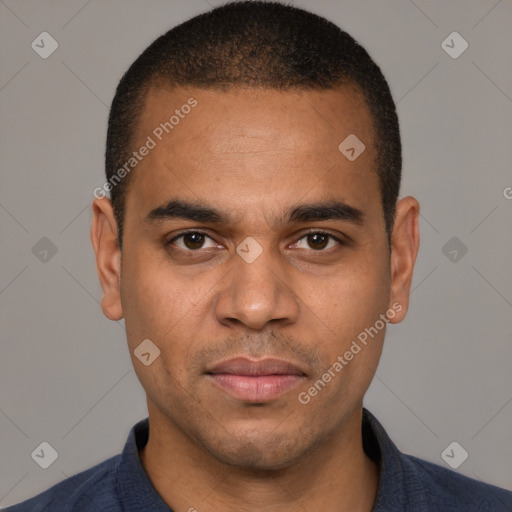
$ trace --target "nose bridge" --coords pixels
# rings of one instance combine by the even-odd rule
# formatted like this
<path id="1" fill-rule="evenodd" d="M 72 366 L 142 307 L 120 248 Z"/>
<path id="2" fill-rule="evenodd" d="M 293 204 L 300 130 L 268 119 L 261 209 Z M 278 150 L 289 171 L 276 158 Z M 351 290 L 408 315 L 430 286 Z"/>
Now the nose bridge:
<path id="1" fill-rule="evenodd" d="M 292 322 L 296 320 L 299 308 L 298 303 L 290 288 L 286 283 L 286 278 L 280 275 L 280 265 L 276 261 L 274 253 L 268 245 L 264 247 L 253 238 L 248 237 L 238 246 L 232 262 L 233 268 L 229 283 L 221 293 L 216 302 L 216 314 L 219 321 L 223 323 L 237 320 L 252 329 L 262 329 L 270 320 L 280 320 L 284 323 Z"/>

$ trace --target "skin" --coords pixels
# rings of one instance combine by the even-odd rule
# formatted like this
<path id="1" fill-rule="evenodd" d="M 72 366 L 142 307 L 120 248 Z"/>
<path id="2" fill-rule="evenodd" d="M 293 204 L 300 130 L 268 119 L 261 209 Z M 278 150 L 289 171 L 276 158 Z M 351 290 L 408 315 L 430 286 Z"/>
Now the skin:
<path id="1" fill-rule="evenodd" d="M 102 310 L 112 321 L 124 317 L 133 365 L 146 394 L 151 429 L 147 446 L 140 453 L 141 461 L 159 495 L 174 511 L 225 511 L 371 511 L 378 487 L 378 467 L 363 452 L 361 433 L 362 400 L 377 368 L 385 335 L 385 327 L 305 406 L 297 397 L 308 390 L 364 330 L 395 304 L 402 306 L 390 323 L 402 322 L 407 312 L 413 270 L 419 246 L 419 203 L 411 196 L 399 201 L 389 252 L 376 169 L 372 119 L 359 93 L 350 86 L 328 91 L 231 90 L 224 92 L 208 89 L 152 89 L 139 122 L 135 147 L 139 147 L 160 123 L 193 96 L 199 103 L 139 164 L 132 174 L 126 197 L 122 255 L 117 242 L 117 228 L 110 201 L 105 198 L 93 201 L 92 241 L 103 291 Z M 211 383 L 204 373 L 212 364 L 240 355 L 255 359 L 276 357 L 298 365 L 306 374 L 297 387 L 270 401 L 257 405 L 233 398 Z M 344 220 L 319 220 L 278 224 L 292 206 L 340 199 L 364 213 L 360 224 Z M 177 218 L 148 223 L 147 213 L 173 199 L 201 201 L 228 216 L 227 222 L 217 225 Z M 351 163 L 337 148 L 349 134 L 356 134 L 367 148 Z M 150 366 L 144 366 L 132 353 L 148 337 L 162 352 Z M 260 257 L 248 264 L 235 250 L 247 236 L 255 239 L 263 250 Z M 207 234 L 203 245 L 188 237 L 175 239 L 185 230 L 199 230 Z M 326 233 L 346 242 L 342 245 L 331 237 L 323 246 L 307 232 Z"/>

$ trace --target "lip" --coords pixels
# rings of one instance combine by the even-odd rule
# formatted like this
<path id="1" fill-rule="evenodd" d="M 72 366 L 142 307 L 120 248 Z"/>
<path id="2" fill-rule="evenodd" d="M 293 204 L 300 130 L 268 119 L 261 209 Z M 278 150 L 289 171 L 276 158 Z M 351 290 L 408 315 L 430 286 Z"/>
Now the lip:
<path id="1" fill-rule="evenodd" d="M 306 376 L 305 372 L 293 363 L 282 360 L 270 358 L 255 360 L 239 357 L 221 362 L 206 371 L 207 377 L 217 386 L 229 395 L 239 400 L 256 403 L 266 402 L 277 398 L 300 384 Z"/>

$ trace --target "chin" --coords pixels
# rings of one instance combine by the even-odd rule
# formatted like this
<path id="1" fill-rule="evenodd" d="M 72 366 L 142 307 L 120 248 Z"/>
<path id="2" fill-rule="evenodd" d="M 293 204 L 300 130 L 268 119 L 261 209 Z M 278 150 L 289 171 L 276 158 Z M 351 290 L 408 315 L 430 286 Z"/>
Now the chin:
<path id="1" fill-rule="evenodd" d="M 201 444 L 216 460 L 227 465 L 254 471 L 278 471 L 292 466 L 304 458 L 319 443 L 313 442 L 308 442 L 304 433 L 283 433 L 277 434 L 267 433 L 260 431 L 255 433 L 239 434 L 232 436 L 227 435 L 220 439 L 199 439 Z"/>

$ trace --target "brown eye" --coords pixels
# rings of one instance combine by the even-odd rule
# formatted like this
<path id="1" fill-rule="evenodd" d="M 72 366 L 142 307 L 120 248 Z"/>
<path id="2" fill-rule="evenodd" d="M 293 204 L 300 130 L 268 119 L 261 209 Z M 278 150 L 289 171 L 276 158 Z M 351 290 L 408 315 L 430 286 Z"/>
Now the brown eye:
<path id="1" fill-rule="evenodd" d="M 168 244 L 170 245 L 174 245 L 182 250 L 195 251 L 206 248 L 213 248 L 217 246 L 213 240 L 206 234 L 201 232 L 195 231 L 188 232 L 182 233 L 171 240 Z"/>
<path id="2" fill-rule="evenodd" d="M 294 244 L 294 248 L 313 250 L 321 253 L 324 249 L 329 249 L 338 245 L 344 245 L 342 241 L 336 237 L 328 233 L 322 232 L 310 232 L 302 237 Z"/>

